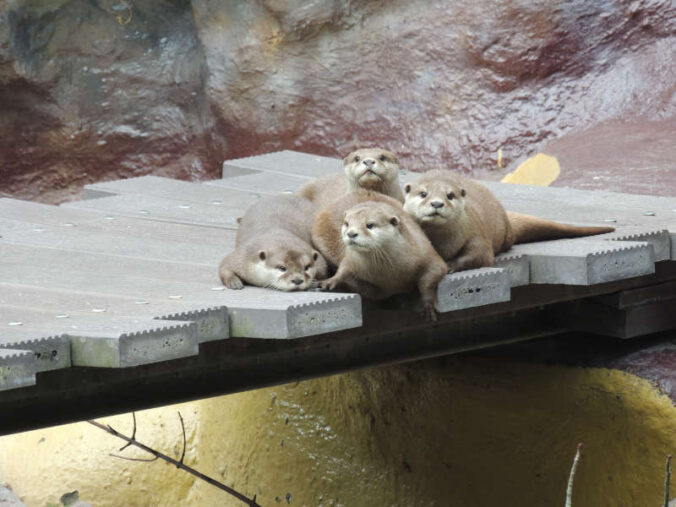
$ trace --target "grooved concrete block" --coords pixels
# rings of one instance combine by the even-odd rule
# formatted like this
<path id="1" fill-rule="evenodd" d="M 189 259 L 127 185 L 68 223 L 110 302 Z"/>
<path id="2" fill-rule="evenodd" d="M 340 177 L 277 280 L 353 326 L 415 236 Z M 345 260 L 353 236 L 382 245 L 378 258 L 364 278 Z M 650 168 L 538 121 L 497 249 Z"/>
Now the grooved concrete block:
<path id="1" fill-rule="evenodd" d="M 581 239 L 563 240 L 516 245 L 512 248 L 517 253 L 524 253 L 530 257 L 530 283 L 540 283 L 574 285 L 590 285 L 650 274 L 654 272 L 654 255 L 652 246 L 644 242 L 615 242 L 582 238 Z"/>
<path id="2" fill-rule="evenodd" d="M 517 253 L 510 250 L 500 254 L 495 257 L 494 267 L 505 269 L 508 274 L 511 288 L 512 287 L 527 285 L 530 281 L 530 261 L 527 255 L 521 253 Z"/>
<path id="3" fill-rule="evenodd" d="M 16 324 L 22 320 L 12 321 L 11 318 L 0 321 L 0 348 L 31 351 L 33 358 L 33 370 L 37 372 L 71 367 L 70 340 L 65 333 L 55 333 L 48 330 L 37 334 L 33 331 Z M 5 287 L 0 287 L 0 291 L 4 291 Z"/>
<path id="4" fill-rule="evenodd" d="M 671 237 L 667 229 L 652 229 L 632 227 L 622 227 L 612 233 L 596 237 L 613 241 L 625 241 L 644 242 L 650 244 L 653 249 L 656 262 L 671 259 Z"/>
<path id="5" fill-rule="evenodd" d="M 35 385 L 36 381 L 35 371 L 33 368 L 33 353 L 29 350 L 22 350 L 6 349 L 0 348 L 0 391 Z"/>
<path id="6" fill-rule="evenodd" d="M 448 275 L 442 279 L 437 290 L 437 308 L 441 313 L 457 310 L 496 303 L 510 300 L 510 277 L 506 270 L 498 268 L 481 268 L 479 269 L 458 272 Z"/>
<path id="7" fill-rule="evenodd" d="M 117 317 L 108 315 L 104 312 L 93 312 L 89 314 L 74 314 L 65 319 L 49 311 L 0 305 L 0 322 L 5 326 L 21 327 L 38 338 L 49 333 L 66 334 L 70 339 L 72 365 L 99 367 L 124 367 L 150 363 L 194 355 L 198 354 L 197 325 L 192 322 L 154 320 L 150 318 Z"/>
<path id="8" fill-rule="evenodd" d="M 288 174 L 313 178 L 319 177 L 334 171 L 339 171 L 343 169 L 342 159 L 319 156 L 288 150 L 244 158 L 228 160 L 223 163 L 222 177 L 225 178 L 249 174 L 253 172 L 263 171 Z"/>
<path id="9" fill-rule="evenodd" d="M 266 172 L 258 172 L 239 176 L 229 177 L 222 179 L 205 181 L 203 184 L 243 191 L 249 193 L 256 193 L 260 194 L 273 195 L 295 193 L 297 189 L 311 179 L 303 176 L 279 173 L 276 173 L 272 176 Z"/>

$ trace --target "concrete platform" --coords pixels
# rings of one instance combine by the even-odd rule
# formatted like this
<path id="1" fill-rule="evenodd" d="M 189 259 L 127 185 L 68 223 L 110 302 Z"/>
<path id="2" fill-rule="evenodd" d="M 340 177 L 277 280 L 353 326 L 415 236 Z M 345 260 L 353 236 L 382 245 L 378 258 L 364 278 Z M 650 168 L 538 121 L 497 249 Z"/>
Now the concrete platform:
<path id="1" fill-rule="evenodd" d="M 579 329 L 625 338 L 676 327 L 670 295 L 676 279 L 672 245 L 676 227 L 676 199 L 595 193 L 488 183 L 508 209 L 572 223 L 614 225 L 618 231 L 602 236 L 519 245 L 496 257 L 495 267 L 456 273 L 443 278 L 438 291 L 439 321 L 433 327 L 415 314 L 416 302 L 410 298 L 385 304 L 363 303 L 359 295 L 315 292 L 287 293 L 251 287 L 236 292 L 222 287 L 217 274 L 218 262 L 233 248 L 238 216 L 267 195 L 292 192 L 311 178 L 343 169 L 341 160 L 287 151 L 224 162 L 225 180 L 197 183 L 146 177 L 88 185 L 84 200 L 57 207 L 0 198 L 0 409 L 20 414 L 0 422 L 0 433 L 42 424 L 70 421 L 75 416 L 36 408 L 56 406 L 66 397 L 78 404 L 77 414 L 89 416 L 240 390 L 361 367 L 480 348 Z M 133 389 L 134 400 L 116 394 Z M 623 305 L 607 303 L 618 293 Z M 594 319 L 594 307 L 603 318 Z M 21 394 L 32 388 L 31 398 Z M 416 175 L 403 174 L 404 182 Z"/>

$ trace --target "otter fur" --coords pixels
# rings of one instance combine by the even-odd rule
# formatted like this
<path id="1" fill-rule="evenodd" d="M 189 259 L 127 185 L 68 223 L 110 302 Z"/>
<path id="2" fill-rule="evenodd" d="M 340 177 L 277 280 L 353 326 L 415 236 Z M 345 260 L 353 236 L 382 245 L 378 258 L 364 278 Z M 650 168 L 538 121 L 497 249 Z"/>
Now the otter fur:
<path id="1" fill-rule="evenodd" d="M 313 242 L 330 264 L 338 267 L 335 275 L 321 283 L 321 287 L 331 290 L 341 286 L 359 293 L 366 298 L 378 300 L 417 289 L 420 294 L 425 317 L 429 320 L 435 320 L 436 291 L 438 284 L 447 272 L 447 265 L 437 253 L 417 223 L 405 213 L 400 203 L 395 199 L 373 191 L 356 190 L 331 203 L 317 214 L 312 231 Z"/>
<path id="2" fill-rule="evenodd" d="M 440 255 L 448 264 L 450 272 L 482 267 L 493 266 L 495 254 L 506 251 L 514 244 L 545 240 L 595 235 L 614 231 L 613 227 L 581 227 L 559 223 L 524 214 L 507 212 L 490 190 L 477 182 L 447 170 L 434 170 L 427 172 L 414 182 L 405 186 L 405 199 L 404 208 L 420 225 Z"/>
<path id="3" fill-rule="evenodd" d="M 404 197 L 399 180 L 399 161 L 396 155 L 390 151 L 378 148 L 366 148 L 354 151 L 343 159 L 344 173 L 333 173 L 306 183 L 298 191 L 298 195 L 311 201 L 324 205 L 353 190 L 360 189 L 372 190 L 392 197 L 402 203 L 404 202 Z"/>
<path id="4" fill-rule="evenodd" d="M 237 233 L 235 250 L 222 260 L 219 270 L 220 279 L 225 286 L 234 290 L 243 288 L 243 282 L 260 287 L 267 287 L 285 291 L 296 291 L 309 289 L 314 281 L 327 277 L 327 265 L 320 253 L 311 246 L 311 232 L 316 206 L 301 197 L 290 195 L 283 195 L 263 199 L 248 209 L 244 216 L 238 220 L 239 226 Z"/>

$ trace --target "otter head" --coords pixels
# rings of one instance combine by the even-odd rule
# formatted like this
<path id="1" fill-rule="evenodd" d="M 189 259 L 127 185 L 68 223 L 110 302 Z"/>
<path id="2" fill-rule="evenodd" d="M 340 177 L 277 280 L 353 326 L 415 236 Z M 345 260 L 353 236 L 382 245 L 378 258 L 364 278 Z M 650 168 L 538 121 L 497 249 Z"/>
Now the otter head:
<path id="1" fill-rule="evenodd" d="M 345 173 L 352 189 L 362 188 L 366 189 L 377 190 L 384 184 L 392 182 L 398 182 L 399 170 L 399 162 L 395 154 L 387 150 L 374 148 L 356 150 L 343 159 Z"/>
<path id="2" fill-rule="evenodd" d="M 292 291 L 307 290 L 315 278 L 320 254 L 316 251 L 309 248 L 303 251 L 284 249 L 277 247 L 258 251 L 253 271 L 257 279 L 258 285 L 285 291 Z"/>
<path id="3" fill-rule="evenodd" d="M 408 213 L 421 225 L 431 224 L 436 225 L 443 225 L 458 218 L 464 212 L 466 193 L 465 189 L 445 181 L 428 181 L 424 180 L 416 183 L 406 184 L 404 189 L 405 195 L 404 210 Z"/>
<path id="4" fill-rule="evenodd" d="M 341 232 L 342 241 L 348 250 L 359 252 L 378 251 L 401 238 L 400 219 L 397 215 L 397 210 L 384 203 L 370 202 L 351 207 L 345 214 Z"/>

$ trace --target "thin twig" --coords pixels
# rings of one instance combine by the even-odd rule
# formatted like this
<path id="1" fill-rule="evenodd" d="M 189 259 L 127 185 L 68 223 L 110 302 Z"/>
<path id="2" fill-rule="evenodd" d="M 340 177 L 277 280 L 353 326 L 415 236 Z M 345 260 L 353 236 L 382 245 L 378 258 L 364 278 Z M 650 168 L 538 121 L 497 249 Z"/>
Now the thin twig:
<path id="1" fill-rule="evenodd" d="M 671 470 L 670 463 L 673 455 L 668 455 L 666 461 L 665 489 L 664 496 L 664 507 L 668 507 L 669 502 L 670 484 Z"/>
<path id="2" fill-rule="evenodd" d="M 570 472 L 569 478 L 568 480 L 567 491 L 565 507 L 572 507 L 572 502 L 573 484 L 574 478 L 578 464 L 581 455 L 581 451 L 583 447 L 583 443 L 580 443 L 577 445 L 577 449 Z"/>
<path id="3" fill-rule="evenodd" d="M 157 460 L 158 458 L 157 456 L 151 459 L 137 458 L 128 457 L 119 455 L 113 453 L 109 453 L 109 456 L 121 459 L 130 461 L 145 462 L 152 462 Z"/>
<path id="4" fill-rule="evenodd" d="M 135 440 L 136 432 L 137 424 L 136 426 L 136 421 L 135 412 L 132 412 L 133 424 L 133 431 L 131 436 L 131 440 Z M 119 449 L 119 451 L 122 451 L 131 445 L 131 443 L 128 443 Z"/>
<path id="5" fill-rule="evenodd" d="M 110 434 L 126 441 L 130 444 L 147 452 L 154 456 L 174 465 L 179 468 L 204 481 L 226 492 L 252 507 L 262 507 L 256 503 L 255 497 L 250 499 L 235 490 L 216 480 L 184 464 L 129 437 L 120 433 L 109 425 L 105 425 L 93 420 L 87 420 L 88 423 L 96 427 L 105 431 Z"/>
<path id="6" fill-rule="evenodd" d="M 183 448 L 180 460 L 179 461 L 182 465 L 185 456 L 186 448 L 186 435 L 184 423 L 183 419 L 179 411 L 178 414 L 181 423 L 183 440 Z"/>

